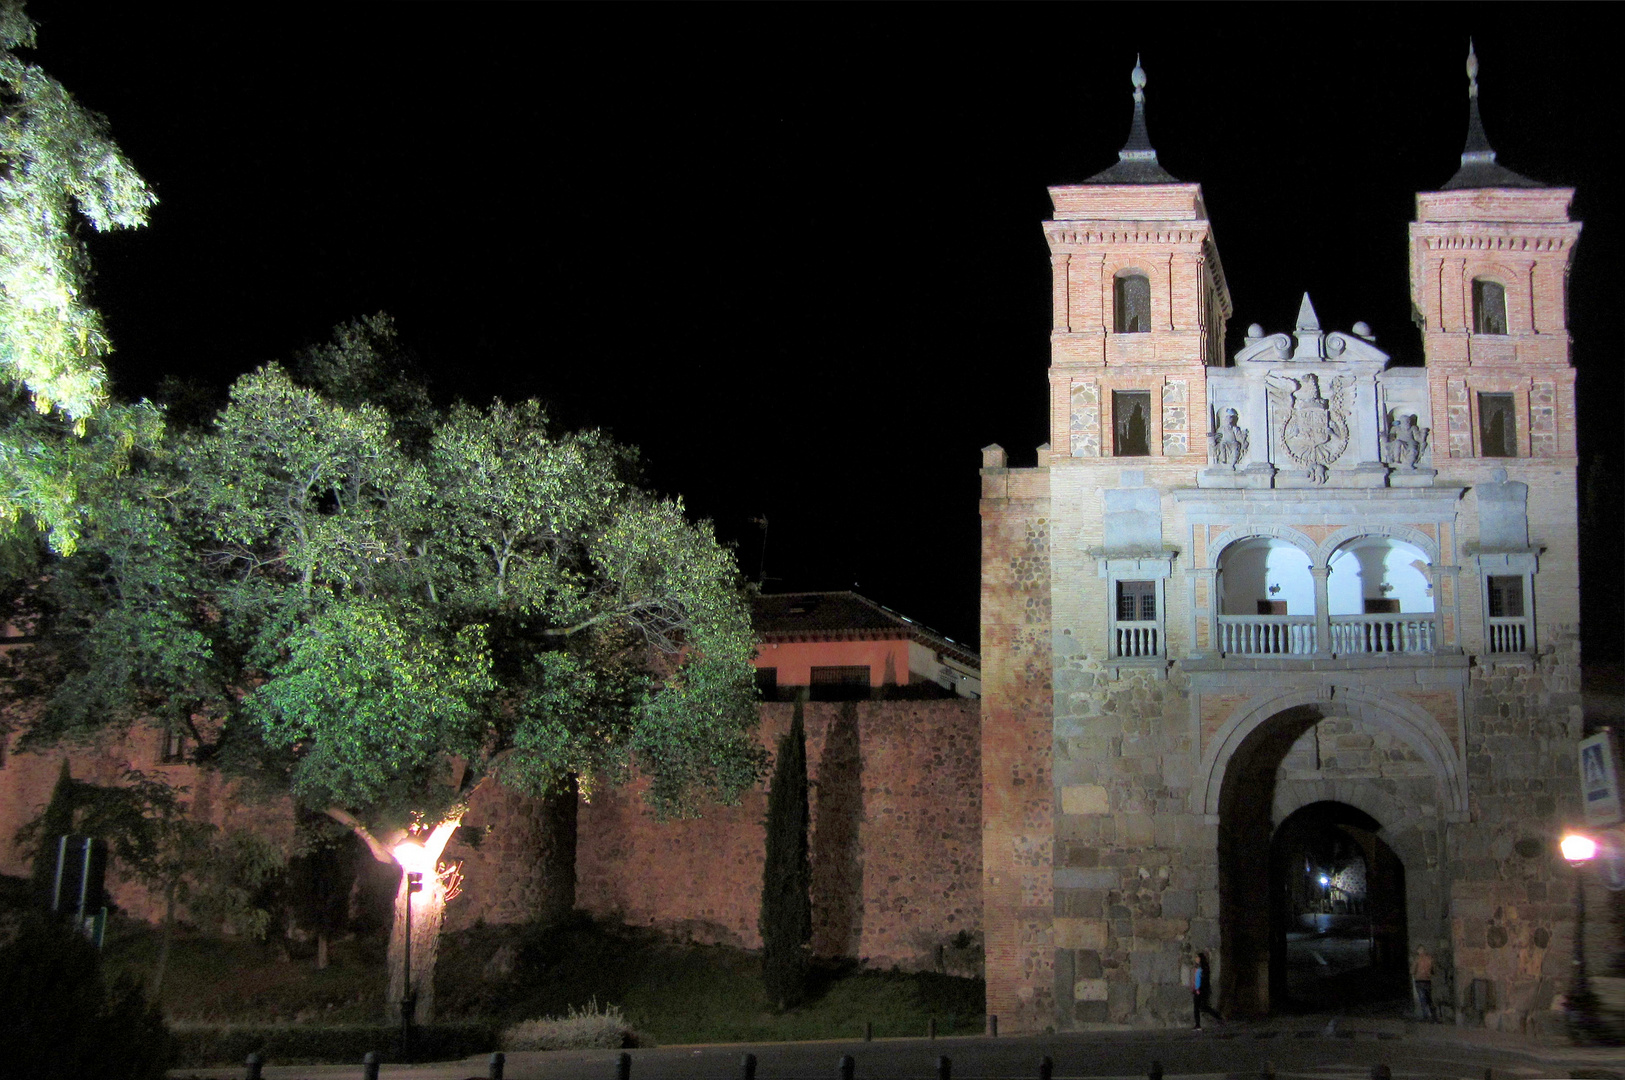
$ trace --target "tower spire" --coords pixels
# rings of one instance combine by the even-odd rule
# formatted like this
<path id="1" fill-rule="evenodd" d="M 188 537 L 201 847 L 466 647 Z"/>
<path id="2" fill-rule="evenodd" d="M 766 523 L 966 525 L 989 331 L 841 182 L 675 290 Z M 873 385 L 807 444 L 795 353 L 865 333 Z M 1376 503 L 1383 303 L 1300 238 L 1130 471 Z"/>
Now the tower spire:
<path id="1" fill-rule="evenodd" d="M 1179 181 L 1161 168 L 1155 151 L 1149 139 L 1145 117 L 1145 89 L 1148 79 L 1137 53 L 1135 65 L 1131 72 L 1130 81 L 1133 88 L 1133 110 L 1129 136 L 1119 155 L 1118 163 L 1088 179 L 1085 183 L 1100 184 L 1127 184 L 1178 183 Z"/>
<path id="2" fill-rule="evenodd" d="M 1541 187 L 1545 185 L 1520 175 L 1498 164 L 1495 151 L 1490 144 L 1484 129 L 1480 111 L 1478 78 L 1479 62 L 1471 37 L 1465 68 L 1468 80 L 1469 117 L 1467 134 L 1457 173 L 1443 186 L 1442 190 L 1502 187 Z"/>

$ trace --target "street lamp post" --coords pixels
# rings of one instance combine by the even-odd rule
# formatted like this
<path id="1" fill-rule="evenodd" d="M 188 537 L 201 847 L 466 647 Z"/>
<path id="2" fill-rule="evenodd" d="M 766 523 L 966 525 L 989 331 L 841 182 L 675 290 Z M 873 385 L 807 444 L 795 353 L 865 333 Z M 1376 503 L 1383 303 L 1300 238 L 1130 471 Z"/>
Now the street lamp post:
<path id="1" fill-rule="evenodd" d="M 1588 1041 L 1596 1022 L 1596 1001 L 1586 971 L 1584 945 L 1585 923 L 1585 890 L 1584 867 L 1597 853 L 1598 844 L 1591 837 L 1571 832 L 1563 837 L 1560 846 L 1564 858 L 1574 869 L 1575 912 L 1573 976 L 1567 1003 L 1566 1016 L 1571 1036 L 1578 1041 Z"/>
<path id="2" fill-rule="evenodd" d="M 407 870 L 405 874 L 406 882 L 405 909 L 405 925 L 403 943 L 403 996 L 401 1004 L 402 1036 L 402 1058 L 410 1058 L 411 1032 L 417 997 L 411 985 L 411 952 L 412 930 L 411 899 L 413 894 L 423 890 L 423 872 Z"/>

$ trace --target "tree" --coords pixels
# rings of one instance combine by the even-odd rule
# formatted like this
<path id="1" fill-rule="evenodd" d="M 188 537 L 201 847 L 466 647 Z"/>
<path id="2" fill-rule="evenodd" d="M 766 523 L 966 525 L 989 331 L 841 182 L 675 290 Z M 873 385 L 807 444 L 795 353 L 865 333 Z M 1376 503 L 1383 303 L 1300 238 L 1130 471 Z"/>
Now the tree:
<path id="1" fill-rule="evenodd" d="M 732 799 L 758 777 L 750 620 L 732 556 L 674 500 L 658 498 L 638 486 L 635 454 L 596 432 L 555 433 L 539 403 L 456 408 L 429 419 L 416 446 L 404 436 L 423 399 L 396 395 L 394 412 L 325 394 L 273 364 L 240 379 L 209 432 L 176 434 L 102 501 L 80 556 L 59 563 L 39 598 L 40 645 L 20 659 L 16 692 L 47 698 L 28 738 L 42 740 L 147 717 L 184 726 L 200 760 L 282 792 L 353 830 L 375 857 L 424 874 L 425 891 L 412 899 L 413 983 L 422 1017 L 432 1015 L 432 966 L 445 897 L 440 858 L 475 787 L 492 779 L 534 795 L 641 772 L 658 811 L 682 814 L 704 797 Z M 353 325 L 299 366 L 311 382 L 349 387 L 352 373 L 377 367 L 388 324 Z M 397 958 L 406 933 L 404 875 L 391 947 Z M 397 1004 L 408 990 L 397 973 L 388 1000 Z"/>
<path id="2" fill-rule="evenodd" d="M 759 929 L 763 942 L 763 979 L 770 1001 L 782 1011 L 801 1003 L 806 993 L 812 925 L 810 891 L 808 776 L 802 704 L 796 702 L 791 727 L 779 742 L 768 799 L 763 886 Z"/>
<path id="3" fill-rule="evenodd" d="M 79 222 L 99 231 L 140 226 L 157 199 L 111 139 L 104 118 L 81 107 L 61 84 L 14 52 L 34 44 L 35 27 L 16 0 L 0 1 L 0 385 L 14 395 L 0 424 L 0 525 L 13 534 L 29 523 L 45 531 L 53 549 L 70 553 L 83 526 L 83 472 L 72 467 L 86 452 L 73 444 L 87 434 L 92 417 L 107 405 L 107 374 L 102 360 L 111 348 L 99 313 L 87 301 L 88 260 Z M 153 437 L 151 411 L 125 409 L 102 419 L 99 449 L 114 451 L 107 462 L 116 472 L 134 442 Z"/>

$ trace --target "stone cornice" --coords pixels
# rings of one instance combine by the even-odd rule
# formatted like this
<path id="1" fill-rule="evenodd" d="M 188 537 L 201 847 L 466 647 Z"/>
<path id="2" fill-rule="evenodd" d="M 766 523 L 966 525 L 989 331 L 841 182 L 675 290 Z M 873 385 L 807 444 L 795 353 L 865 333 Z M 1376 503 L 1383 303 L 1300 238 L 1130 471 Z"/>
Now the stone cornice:
<path id="1" fill-rule="evenodd" d="M 1464 233 L 1454 228 L 1431 225 L 1413 226 L 1413 234 L 1428 251 L 1480 250 L 1506 252 L 1526 252 L 1537 254 L 1567 253 L 1577 241 L 1580 230 L 1578 224 L 1560 231 L 1547 229 L 1500 232 L 1492 234 Z"/>
<path id="2" fill-rule="evenodd" d="M 1209 246 L 1210 230 L 1205 222 L 1177 226 L 1158 222 L 1137 222 L 1133 221 L 1082 224 L 1063 221 L 1050 221 L 1045 223 L 1045 233 L 1053 251 L 1060 245 L 1139 244 Z"/>

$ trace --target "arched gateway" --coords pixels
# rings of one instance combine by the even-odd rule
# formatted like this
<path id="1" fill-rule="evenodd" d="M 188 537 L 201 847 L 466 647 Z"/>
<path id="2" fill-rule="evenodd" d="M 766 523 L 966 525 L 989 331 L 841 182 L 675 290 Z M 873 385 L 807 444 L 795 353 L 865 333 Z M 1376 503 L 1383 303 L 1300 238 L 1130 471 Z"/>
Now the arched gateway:
<path id="1" fill-rule="evenodd" d="M 1209 954 L 1222 1010 L 1240 1014 L 1334 1003 L 1349 989 L 1402 992 L 1405 952 L 1425 943 L 1436 958 L 1435 994 L 1449 1018 L 1506 1029 L 1545 1024 L 1569 973 L 1571 875 L 1553 852 L 1553 836 L 1580 813 L 1573 752 L 1580 733 L 1573 377 L 1562 293 L 1581 226 L 1567 217 L 1573 191 L 1545 186 L 1495 165 L 1475 112 L 1464 166 L 1437 191 L 1419 193 L 1407 250 L 1421 342 L 1383 326 L 1385 353 L 1367 323 L 1326 330 L 1306 294 L 1289 326 L 1254 326 L 1227 352 L 1232 302 L 1201 188 L 1163 170 L 1144 126 L 1145 71 L 1136 69 L 1130 137 L 1117 162 L 1083 182 L 1050 188 L 1055 214 L 1044 225 L 1053 272 L 1048 441 L 1031 467 L 1011 468 L 1000 446 L 982 451 L 983 901 L 989 1009 L 1009 1031 L 1190 1023 L 1187 975 L 1196 952 Z M 1480 281 L 1502 283 L 1501 316 L 1478 318 Z M 1143 283 L 1132 327 L 1120 315 L 1125 274 Z M 1512 278 L 1498 262 L 1511 249 L 1524 261 Z"/>

